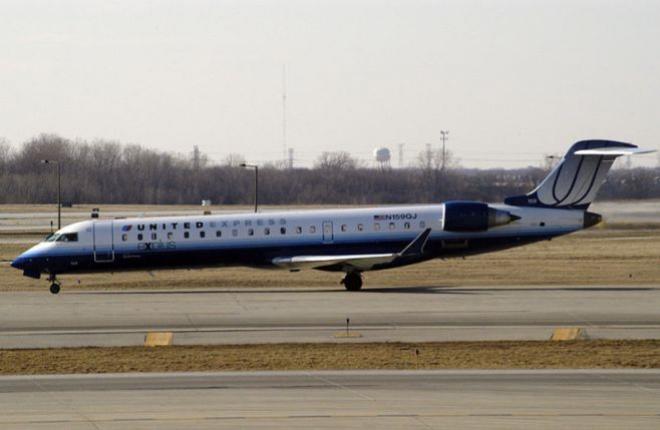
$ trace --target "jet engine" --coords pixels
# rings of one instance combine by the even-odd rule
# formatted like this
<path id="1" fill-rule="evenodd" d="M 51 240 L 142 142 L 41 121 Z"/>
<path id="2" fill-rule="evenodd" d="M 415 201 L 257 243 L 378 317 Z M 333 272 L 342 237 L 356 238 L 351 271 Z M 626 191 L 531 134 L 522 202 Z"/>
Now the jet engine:
<path id="1" fill-rule="evenodd" d="M 506 211 L 497 209 L 490 207 L 487 203 L 464 201 L 453 201 L 444 204 L 444 220 L 443 227 L 445 231 L 460 232 L 474 232 L 485 231 L 491 228 L 508 224 L 521 218 Z"/>

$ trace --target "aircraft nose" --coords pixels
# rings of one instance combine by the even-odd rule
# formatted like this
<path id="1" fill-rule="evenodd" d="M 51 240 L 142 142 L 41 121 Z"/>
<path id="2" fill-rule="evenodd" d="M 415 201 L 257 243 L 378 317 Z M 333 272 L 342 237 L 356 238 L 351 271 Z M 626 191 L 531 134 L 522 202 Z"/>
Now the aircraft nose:
<path id="1" fill-rule="evenodd" d="M 11 262 L 11 267 L 21 270 L 24 268 L 25 264 L 25 258 L 24 258 L 20 256 Z"/>

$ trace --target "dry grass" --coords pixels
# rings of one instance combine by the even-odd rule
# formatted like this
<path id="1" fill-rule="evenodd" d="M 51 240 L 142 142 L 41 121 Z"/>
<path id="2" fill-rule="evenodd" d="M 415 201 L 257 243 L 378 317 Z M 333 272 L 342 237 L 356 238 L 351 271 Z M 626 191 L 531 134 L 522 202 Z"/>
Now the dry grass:
<path id="1" fill-rule="evenodd" d="M 325 344 L 228 345 L 220 346 L 179 346 L 154 348 L 132 347 L 45 349 L 25 350 L 0 350 L 0 374 L 152 372 L 244 370 L 403 369 L 465 369 L 469 368 L 490 369 L 587 368 L 660 368 L 660 340 L 627 340 L 613 341 L 599 340 L 570 342 L 524 341 L 419 343 Z"/>

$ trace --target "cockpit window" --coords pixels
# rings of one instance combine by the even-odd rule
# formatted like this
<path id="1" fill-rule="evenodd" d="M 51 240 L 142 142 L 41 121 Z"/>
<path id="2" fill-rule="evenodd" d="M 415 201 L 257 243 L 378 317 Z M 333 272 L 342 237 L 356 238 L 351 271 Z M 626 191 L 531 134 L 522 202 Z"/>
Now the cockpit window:
<path id="1" fill-rule="evenodd" d="M 59 242 L 77 242 L 78 240 L 78 233 L 66 233 L 59 235 L 59 236 L 57 240 Z"/>
<path id="2" fill-rule="evenodd" d="M 78 233 L 56 233 L 50 235 L 46 237 L 45 242 L 77 242 L 78 240 Z"/>

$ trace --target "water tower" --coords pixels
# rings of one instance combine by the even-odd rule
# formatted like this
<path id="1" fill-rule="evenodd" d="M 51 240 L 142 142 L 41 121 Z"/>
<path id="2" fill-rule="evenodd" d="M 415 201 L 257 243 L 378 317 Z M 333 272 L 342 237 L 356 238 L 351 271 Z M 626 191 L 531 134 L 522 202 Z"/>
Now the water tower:
<path id="1" fill-rule="evenodd" d="M 390 168 L 391 154 L 390 150 L 386 147 L 382 147 L 374 150 L 374 155 L 375 159 L 378 164 L 379 168 L 382 169 Z"/>

